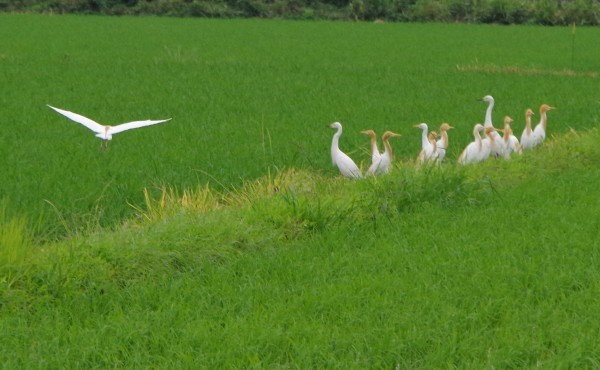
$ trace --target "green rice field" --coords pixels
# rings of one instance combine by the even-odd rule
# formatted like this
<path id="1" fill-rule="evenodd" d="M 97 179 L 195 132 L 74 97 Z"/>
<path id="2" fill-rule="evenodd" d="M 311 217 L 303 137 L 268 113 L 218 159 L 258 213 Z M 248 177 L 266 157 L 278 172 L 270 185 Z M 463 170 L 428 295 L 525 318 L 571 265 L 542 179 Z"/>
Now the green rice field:
<path id="1" fill-rule="evenodd" d="M 600 245 L 598 212 L 600 91 L 599 28 L 469 25 L 194 19 L 0 14 L 0 115 L 0 363 L 2 368 L 396 368 L 596 368 L 600 366 Z M 477 99 L 489 94 L 495 97 L 494 122 L 498 128 L 505 114 L 513 117 L 513 131 L 520 138 L 527 107 L 536 111 L 543 102 L 558 108 L 548 113 L 548 136 L 544 145 L 520 156 L 464 167 L 455 164 L 459 153 L 472 139 L 473 124 L 483 121 L 486 105 Z M 370 165 L 369 141 L 360 130 L 393 131 L 403 135 L 391 141 L 396 158 L 390 175 L 356 181 L 341 178 L 330 157 L 333 120 L 345 125 L 339 146 L 365 169 Z M 104 152 L 91 131 L 49 109 L 47 104 L 81 114 L 108 125 L 135 120 L 173 118 L 167 123 L 117 134 Z M 416 168 L 414 162 L 420 150 L 420 121 L 436 129 L 443 121 L 452 124 L 447 160 L 439 167 Z"/>

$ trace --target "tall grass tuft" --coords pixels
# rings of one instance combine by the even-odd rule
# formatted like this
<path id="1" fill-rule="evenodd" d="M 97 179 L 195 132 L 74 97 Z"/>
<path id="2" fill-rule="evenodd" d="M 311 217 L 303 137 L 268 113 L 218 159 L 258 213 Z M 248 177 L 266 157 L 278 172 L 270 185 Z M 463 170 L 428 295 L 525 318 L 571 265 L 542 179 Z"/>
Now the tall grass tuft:
<path id="1" fill-rule="evenodd" d="M 220 199 L 216 196 L 214 191 L 207 185 L 199 185 L 194 189 L 185 189 L 180 192 L 172 186 L 163 185 L 159 190 L 158 198 L 153 197 L 150 190 L 146 187 L 143 191 L 145 208 L 131 204 L 129 205 L 137 211 L 137 217 L 149 222 L 157 222 L 165 219 L 177 212 L 185 211 L 188 212 L 203 212 L 211 210 L 218 209 L 221 205 Z"/>
<path id="2" fill-rule="evenodd" d="M 15 289 L 20 281 L 24 278 L 26 278 L 32 263 L 32 256 L 34 243 L 29 231 L 27 221 L 23 216 L 12 217 L 8 215 L 4 201 L 0 205 L 0 307 L 2 307 L 5 299 L 18 301 L 19 289 Z"/>

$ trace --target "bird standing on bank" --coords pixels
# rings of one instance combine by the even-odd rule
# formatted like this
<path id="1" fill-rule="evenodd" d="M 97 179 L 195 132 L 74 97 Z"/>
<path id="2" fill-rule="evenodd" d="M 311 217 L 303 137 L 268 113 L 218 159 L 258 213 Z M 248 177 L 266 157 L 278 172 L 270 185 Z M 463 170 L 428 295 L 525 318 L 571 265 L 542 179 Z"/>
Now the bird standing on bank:
<path id="1" fill-rule="evenodd" d="M 417 160 L 417 164 L 423 165 L 421 164 L 427 163 L 436 159 L 437 157 L 437 145 L 435 140 L 431 141 L 428 132 L 428 125 L 425 123 L 421 123 L 412 127 L 422 129 L 421 142 L 422 140 L 422 149 L 418 156 Z"/>
<path id="2" fill-rule="evenodd" d="M 447 131 L 453 128 L 455 128 L 447 123 L 442 123 L 440 127 L 441 138 L 437 141 L 436 146 L 438 154 L 437 160 L 440 164 L 445 157 L 449 143 L 448 135 Z"/>
<path id="3" fill-rule="evenodd" d="M 484 133 L 486 137 L 482 141 L 482 145 L 483 149 L 482 154 L 482 161 L 487 159 L 489 156 L 500 153 L 496 155 L 501 155 L 503 151 L 502 148 L 502 144 L 501 139 L 497 131 L 494 127 L 484 127 Z M 498 136 L 499 140 L 496 140 Z M 496 133 L 496 135 L 493 134 Z"/>
<path id="4" fill-rule="evenodd" d="M 331 153 L 332 163 L 338 167 L 342 175 L 351 178 L 363 178 L 362 174 L 360 170 L 353 160 L 347 155 L 339 149 L 339 139 L 342 134 L 342 126 L 340 122 L 335 122 L 330 125 L 330 127 L 337 130 L 333 137 L 331 147 Z"/>
<path id="5" fill-rule="evenodd" d="M 532 143 L 533 147 L 540 145 L 544 141 L 546 136 L 547 122 L 547 111 L 557 109 L 554 107 L 552 107 L 546 104 L 540 106 L 539 112 L 540 110 L 540 117 L 541 115 L 540 121 L 536 126 L 533 131 L 532 136 Z"/>
<path id="6" fill-rule="evenodd" d="M 482 101 L 487 102 L 488 106 L 486 110 L 484 123 L 483 126 L 486 127 L 492 127 L 493 129 L 492 113 L 495 103 L 494 99 L 491 95 L 487 95 L 482 98 L 478 100 Z M 499 145 L 495 145 L 497 146 L 492 147 L 490 155 L 497 156 L 503 155 L 502 149 Z M 495 131 L 497 130 L 492 130 L 491 133 L 496 143 L 500 143 L 501 139 L 500 135 Z"/>
<path id="7" fill-rule="evenodd" d="M 370 138 L 371 150 L 371 154 L 372 164 L 378 162 L 381 156 L 381 154 L 378 149 L 376 135 L 374 131 L 372 130 L 364 130 L 366 131 L 361 131 L 361 133 L 369 136 Z"/>
<path id="8" fill-rule="evenodd" d="M 171 118 L 160 120 L 155 120 L 135 121 L 122 124 L 116 126 L 102 125 L 84 116 L 48 105 L 52 109 L 57 112 L 74 121 L 83 125 L 97 134 L 95 136 L 103 140 L 104 148 L 101 144 L 101 149 L 106 149 L 105 145 L 106 141 L 112 140 L 112 135 L 128 130 L 162 123 L 171 120 Z"/>
<path id="9" fill-rule="evenodd" d="M 523 153 L 520 145 L 519 141 L 513 133 L 510 124 L 513 121 L 511 117 L 505 115 L 504 121 L 504 125 L 503 134 L 502 138 L 504 146 L 504 157 L 508 159 L 513 152 L 519 154 Z"/>
<path id="10" fill-rule="evenodd" d="M 478 123 L 474 126 L 473 131 L 473 135 L 475 140 L 467 145 L 467 146 L 460 155 L 458 159 L 458 164 L 466 165 L 482 161 L 484 156 L 482 138 L 479 132 L 484 130 L 483 125 Z"/>
<path id="11" fill-rule="evenodd" d="M 389 140 L 392 137 L 399 137 L 402 135 L 394 133 L 390 131 L 387 131 L 383 134 L 382 139 L 384 146 L 384 152 L 376 162 L 373 162 L 367 172 L 367 175 L 372 175 L 389 172 L 389 167 L 393 159 L 393 152 Z"/>
<path id="12" fill-rule="evenodd" d="M 526 124 L 523 132 L 521 136 L 520 144 L 522 149 L 525 150 L 533 148 L 533 144 L 532 135 L 533 131 L 531 125 L 531 118 L 534 114 L 534 113 L 531 109 L 527 109 L 525 113 L 526 120 Z"/>

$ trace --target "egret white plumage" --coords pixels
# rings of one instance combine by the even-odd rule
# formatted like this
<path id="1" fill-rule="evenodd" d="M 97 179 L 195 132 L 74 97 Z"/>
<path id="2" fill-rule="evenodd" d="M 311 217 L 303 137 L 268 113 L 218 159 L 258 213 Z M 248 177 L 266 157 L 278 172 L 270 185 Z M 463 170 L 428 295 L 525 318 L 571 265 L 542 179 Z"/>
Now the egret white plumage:
<path id="1" fill-rule="evenodd" d="M 484 126 L 478 123 L 474 126 L 473 131 L 473 135 L 475 140 L 467 145 L 467 147 L 463 150 L 458 159 L 459 164 L 465 165 L 482 161 L 484 156 L 484 150 L 481 136 L 479 132 L 484 130 Z"/>
<path id="2" fill-rule="evenodd" d="M 539 123 L 535 127 L 533 131 L 532 136 L 533 147 L 540 145 L 545 139 L 546 134 L 547 118 L 547 111 L 557 109 L 554 107 L 552 107 L 546 104 L 542 104 L 539 109 L 541 118 Z"/>
<path id="3" fill-rule="evenodd" d="M 384 152 L 377 161 L 373 162 L 367 171 L 367 175 L 371 175 L 389 172 L 389 167 L 393 159 L 393 152 L 391 146 L 389 142 L 389 138 L 394 137 L 399 137 L 402 135 L 394 133 L 390 131 L 387 131 L 383 134 L 382 139 L 384 146 Z"/>
<path id="4" fill-rule="evenodd" d="M 435 160 L 437 157 L 437 144 L 435 140 L 431 141 L 428 132 L 428 125 L 425 123 L 421 123 L 412 127 L 422 129 L 421 142 L 422 140 L 422 149 L 417 158 L 417 163 L 422 165 L 423 164 Z"/>
<path id="5" fill-rule="evenodd" d="M 351 178 L 363 178 L 362 174 L 360 170 L 353 160 L 347 155 L 339 149 L 339 139 L 342 134 L 342 125 L 338 122 L 334 122 L 329 126 L 337 130 L 333 137 L 331 147 L 331 151 L 332 163 L 338 167 L 342 175 Z"/>
<path id="6" fill-rule="evenodd" d="M 494 127 L 484 127 L 483 131 L 484 129 L 485 138 L 482 139 L 482 145 L 483 149 L 482 156 L 482 160 L 486 160 L 490 156 L 498 153 L 502 154 L 503 151 L 501 139 L 499 135 Z M 499 140 L 496 140 L 496 137 L 500 138 Z M 493 134 L 496 133 L 496 135 Z"/>
<path id="7" fill-rule="evenodd" d="M 372 130 L 365 130 L 360 133 L 370 136 L 371 152 L 372 164 L 376 163 L 380 158 L 381 154 L 378 149 L 376 135 L 374 131 Z"/>
<path id="8" fill-rule="evenodd" d="M 523 133 L 522 132 L 520 143 L 523 150 L 531 149 L 534 146 L 533 141 L 532 135 L 533 131 L 531 125 L 531 118 L 534 114 L 534 113 L 531 109 L 527 109 L 525 113 L 526 120 L 526 124 Z"/>
<path id="9" fill-rule="evenodd" d="M 79 114 L 64 110 L 49 105 L 47 106 L 57 112 L 74 121 L 83 125 L 97 134 L 95 136 L 105 141 L 112 140 L 112 135 L 128 130 L 162 123 L 171 120 L 171 118 L 160 120 L 155 120 L 135 121 L 121 124 L 114 126 L 106 125 L 102 125 L 90 119 Z"/>
<path id="10" fill-rule="evenodd" d="M 478 100 L 482 101 L 487 102 L 488 106 L 486 110 L 484 123 L 483 127 L 493 127 L 492 117 L 492 113 L 495 103 L 494 99 L 491 95 L 487 95 L 482 98 Z M 502 149 L 499 145 L 491 146 L 491 155 L 498 156 L 503 154 Z M 500 135 L 493 129 L 490 134 L 494 137 L 494 142 L 500 143 L 501 139 Z"/>
<path id="11" fill-rule="evenodd" d="M 505 116 L 504 121 L 504 127 L 503 132 L 502 139 L 504 146 L 504 157 L 508 159 L 513 152 L 519 154 L 523 153 L 520 145 L 519 141 L 513 133 L 510 124 L 513 120 L 510 116 Z"/>
<path id="12" fill-rule="evenodd" d="M 449 140 L 447 131 L 455 127 L 451 126 L 447 123 L 442 123 L 440 127 L 441 137 L 437 142 L 436 145 L 438 155 L 437 160 L 437 161 L 441 163 L 445 157 L 447 149 L 449 144 Z"/>

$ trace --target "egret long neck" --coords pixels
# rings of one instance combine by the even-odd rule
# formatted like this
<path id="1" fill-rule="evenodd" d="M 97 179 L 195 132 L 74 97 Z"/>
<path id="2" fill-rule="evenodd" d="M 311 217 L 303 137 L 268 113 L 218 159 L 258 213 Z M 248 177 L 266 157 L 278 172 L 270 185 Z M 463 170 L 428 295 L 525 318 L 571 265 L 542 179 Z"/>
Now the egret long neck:
<path id="1" fill-rule="evenodd" d="M 374 136 L 371 136 L 371 153 L 374 155 L 380 154 L 378 150 L 376 136 L 372 135 Z"/>
<path id="2" fill-rule="evenodd" d="M 494 101 L 490 101 L 486 111 L 485 118 L 484 126 L 493 126 L 492 121 L 492 112 L 494 105 Z"/>
<path id="3" fill-rule="evenodd" d="M 391 146 L 389 143 L 387 136 L 386 138 L 383 138 L 384 150 L 384 154 L 387 154 L 390 160 L 394 159 L 393 158 L 393 154 Z"/>
<path id="4" fill-rule="evenodd" d="M 425 127 L 422 131 L 422 147 L 423 149 L 427 148 L 430 143 L 428 139 L 428 129 L 426 128 Z"/>
<path id="5" fill-rule="evenodd" d="M 334 135 L 332 141 L 331 149 L 332 161 L 334 165 L 335 163 L 335 157 L 337 153 L 339 150 L 339 139 L 342 133 L 342 128 L 338 128 L 336 133 Z"/>
<path id="6" fill-rule="evenodd" d="M 441 134 L 442 138 L 442 142 L 443 148 L 441 149 L 447 149 L 448 147 L 448 135 L 446 130 L 443 130 Z"/>
<path id="7" fill-rule="evenodd" d="M 526 116 L 526 123 L 525 132 L 528 134 L 530 134 L 532 130 L 531 125 L 531 117 L 528 113 Z"/>
<path id="8" fill-rule="evenodd" d="M 542 111 L 541 112 L 541 123 L 544 130 L 545 131 L 546 131 L 546 127 L 547 121 L 546 111 L 544 110 Z"/>
<path id="9" fill-rule="evenodd" d="M 512 135 L 512 131 L 510 127 L 511 126 L 505 125 L 503 138 L 506 143 L 509 143 L 510 139 L 510 138 Z"/>

